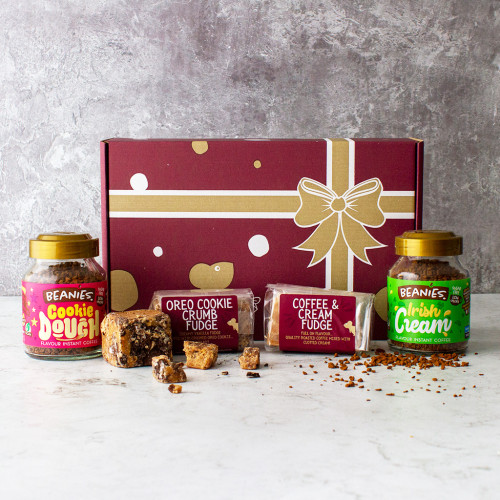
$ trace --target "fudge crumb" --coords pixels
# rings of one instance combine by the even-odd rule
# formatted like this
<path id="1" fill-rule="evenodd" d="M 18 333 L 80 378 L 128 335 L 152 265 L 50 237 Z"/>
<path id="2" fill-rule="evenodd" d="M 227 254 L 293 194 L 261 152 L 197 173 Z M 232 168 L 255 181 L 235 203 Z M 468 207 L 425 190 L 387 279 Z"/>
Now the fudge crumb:
<path id="1" fill-rule="evenodd" d="M 246 376 L 249 378 L 260 378 L 260 374 L 256 372 L 252 372 L 250 371 L 246 373 Z"/>
<path id="2" fill-rule="evenodd" d="M 171 384 L 168 386 L 168 390 L 172 393 L 177 394 L 182 392 L 182 386 L 180 385 L 175 384 Z"/>
<path id="3" fill-rule="evenodd" d="M 239 356 L 238 360 L 241 368 L 245 370 L 254 370 L 259 368 L 260 362 L 260 349 L 257 347 L 245 347 L 243 352 L 241 356 Z"/>

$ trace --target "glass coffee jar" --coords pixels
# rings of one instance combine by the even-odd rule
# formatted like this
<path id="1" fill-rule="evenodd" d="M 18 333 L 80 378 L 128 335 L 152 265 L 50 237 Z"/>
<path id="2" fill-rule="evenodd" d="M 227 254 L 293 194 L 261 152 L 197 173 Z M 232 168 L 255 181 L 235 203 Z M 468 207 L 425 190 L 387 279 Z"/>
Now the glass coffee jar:
<path id="1" fill-rule="evenodd" d="M 101 344 L 100 325 L 106 313 L 107 303 L 107 284 L 105 272 L 95 259 L 99 252 L 99 240 L 85 234 L 62 232 L 40 234 L 36 239 L 30 239 L 29 253 L 34 262 L 24 277 L 22 283 L 22 299 L 23 337 L 26 353 L 32 357 L 42 359 L 72 360 L 96 357 L 101 355 Z"/>
<path id="2" fill-rule="evenodd" d="M 458 256 L 462 254 L 463 239 L 452 232 L 432 230 L 407 231 L 395 239 L 396 254 L 400 256 L 388 273 L 388 344 L 392 350 L 421 354 L 444 353 L 460 353 L 466 350 L 470 333 L 470 280 L 468 271 L 461 265 Z"/>

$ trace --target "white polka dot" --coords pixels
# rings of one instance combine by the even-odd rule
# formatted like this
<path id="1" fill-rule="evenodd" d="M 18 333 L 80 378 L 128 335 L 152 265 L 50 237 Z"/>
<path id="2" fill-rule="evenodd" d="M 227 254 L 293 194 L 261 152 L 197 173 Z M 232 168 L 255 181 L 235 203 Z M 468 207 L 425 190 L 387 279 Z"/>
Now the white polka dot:
<path id="1" fill-rule="evenodd" d="M 252 254 L 257 257 L 261 257 L 265 255 L 269 252 L 269 243 L 267 238 L 263 235 L 258 235 L 252 236 L 248 242 L 248 246 Z"/>
<path id="2" fill-rule="evenodd" d="M 153 250 L 154 255 L 157 257 L 161 257 L 163 255 L 163 251 L 162 247 L 158 246 L 156 246 Z"/>
<path id="3" fill-rule="evenodd" d="M 135 173 L 130 179 L 130 184 L 133 190 L 139 191 L 143 191 L 147 190 L 148 186 L 148 182 L 147 178 L 144 174 L 140 173 Z"/>

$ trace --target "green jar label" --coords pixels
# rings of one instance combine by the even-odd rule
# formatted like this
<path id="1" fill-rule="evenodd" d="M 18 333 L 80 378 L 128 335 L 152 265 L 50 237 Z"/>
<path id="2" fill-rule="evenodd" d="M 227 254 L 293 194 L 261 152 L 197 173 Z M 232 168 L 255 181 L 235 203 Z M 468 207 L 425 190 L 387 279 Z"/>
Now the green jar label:
<path id="1" fill-rule="evenodd" d="M 388 338 L 398 342 L 422 344 L 442 344 L 463 342 L 470 337 L 470 279 L 442 281 L 420 281 L 404 280 L 388 277 Z"/>

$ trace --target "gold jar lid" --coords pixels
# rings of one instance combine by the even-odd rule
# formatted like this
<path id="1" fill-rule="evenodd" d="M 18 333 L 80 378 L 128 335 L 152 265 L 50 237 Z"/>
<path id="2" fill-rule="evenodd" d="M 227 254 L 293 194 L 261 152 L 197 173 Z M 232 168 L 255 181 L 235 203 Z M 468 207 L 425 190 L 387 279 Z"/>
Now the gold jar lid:
<path id="1" fill-rule="evenodd" d="M 93 239 L 89 234 L 81 233 L 63 232 L 42 233 L 35 239 L 31 239 L 29 245 L 29 253 L 30 257 L 38 259 L 51 259 L 55 260 L 62 259 L 73 259 L 92 258 L 99 255 L 99 241 L 97 238 Z"/>
<path id="2" fill-rule="evenodd" d="M 449 256 L 462 254 L 463 246 L 463 238 L 450 231 L 432 230 L 416 230 L 412 231 L 408 231 L 399 236 L 395 240 L 396 254 L 404 256 Z"/>

